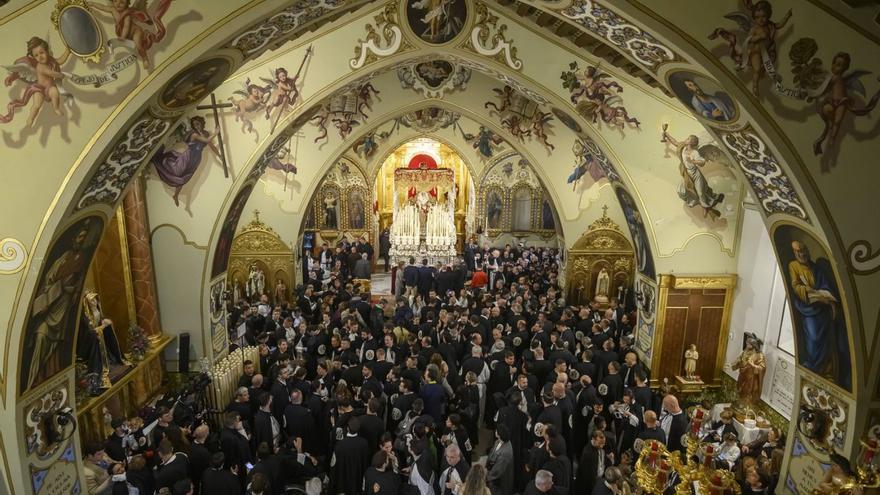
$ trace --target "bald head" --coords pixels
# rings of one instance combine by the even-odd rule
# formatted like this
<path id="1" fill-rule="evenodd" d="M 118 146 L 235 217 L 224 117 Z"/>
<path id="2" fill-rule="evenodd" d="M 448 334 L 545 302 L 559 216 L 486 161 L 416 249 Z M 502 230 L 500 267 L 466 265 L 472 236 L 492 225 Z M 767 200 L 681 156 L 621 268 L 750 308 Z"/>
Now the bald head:
<path id="1" fill-rule="evenodd" d="M 791 244 L 793 254 L 798 262 L 806 264 L 810 261 L 810 254 L 808 249 L 806 245 L 799 241 L 793 241 Z"/>
<path id="2" fill-rule="evenodd" d="M 669 394 L 664 397 L 662 403 L 663 408 L 667 411 L 671 413 L 677 413 L 681 411 L 677 398 L 673 395 Z"/>
<path id="3" fill-rule="evenodd" d="M 552 391 L 554 398 L 559 399 L 565 397 L 565 391 L 566 389 L 564 384 L 559 382 L 555 382 L 552 387 Z"/>

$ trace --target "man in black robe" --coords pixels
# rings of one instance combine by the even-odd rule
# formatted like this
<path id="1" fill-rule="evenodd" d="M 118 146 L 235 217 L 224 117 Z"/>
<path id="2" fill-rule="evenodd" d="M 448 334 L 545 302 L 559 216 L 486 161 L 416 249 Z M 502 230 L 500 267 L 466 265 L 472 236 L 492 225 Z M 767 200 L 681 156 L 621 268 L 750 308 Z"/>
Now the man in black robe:
<path id="1" fill-rule="evenodd" d="M 362 491 L 362 484 L 365 472 L 370 465 L 371 457 L 367 440 L 359 436 L 360 422 L 359 418 L 353 417 L 347 421 L 347 433 L 344 438 L 336 443 L 331 463 L 331 488 L 330 493 L 334 494 L 343 493 L 347 495 L 360 495 Z"/>

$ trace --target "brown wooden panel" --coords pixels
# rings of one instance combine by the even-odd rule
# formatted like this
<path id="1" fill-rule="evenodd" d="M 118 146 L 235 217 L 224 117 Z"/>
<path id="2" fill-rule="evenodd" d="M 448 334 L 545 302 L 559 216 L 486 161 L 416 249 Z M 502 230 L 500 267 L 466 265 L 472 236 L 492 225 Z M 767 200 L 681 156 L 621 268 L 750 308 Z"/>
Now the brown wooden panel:
<path id="1" fill-rule="evenodd" d="M 658 357 L 660 360 L 659 376 L 654 377 L 659 380 L 666 378 L 674 380 L 675 375 L 681 374 L 683 364 L 684 342 L 686 327 L 690 312 L 688 308 L 673 308 L 667 307 L 663 327 L 663 336 L 661 353 Z"/>
<path id="2" fill-rule="evenodd" d="M 728 289 L 722 288 L 711 288 L 709 289 L 703 289 L 703 295 L 718 295 L 725 296 L 726 294 L 726 290 Z"/>
<path id="3" fill-rule="evenodd" d="M 705 307 L 700 309 L 700 317 L 699 332 L 695 343 L 700 354 L 700 359 L 698 362 L 697 373 L 708 383 L 714 375 L 715 368 L 722 323 L 723 308 L 711 307 Z"/>

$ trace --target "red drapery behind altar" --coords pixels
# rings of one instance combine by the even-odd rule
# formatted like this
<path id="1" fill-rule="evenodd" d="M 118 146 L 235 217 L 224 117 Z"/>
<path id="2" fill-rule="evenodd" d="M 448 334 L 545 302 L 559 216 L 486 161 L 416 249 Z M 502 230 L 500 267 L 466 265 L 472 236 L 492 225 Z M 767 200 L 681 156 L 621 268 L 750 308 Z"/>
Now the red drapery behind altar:
<path id="1" fill-rule="evenodd" d="M 422 168 L 422 164 L 424 164 L 424 168 L 431 169 L 437 169 L 437 164 L 434 158 L 429 155 L 425 154 L 418 154 L 412 157 L 408 165 L 408 169 L 417 169 Z"/>

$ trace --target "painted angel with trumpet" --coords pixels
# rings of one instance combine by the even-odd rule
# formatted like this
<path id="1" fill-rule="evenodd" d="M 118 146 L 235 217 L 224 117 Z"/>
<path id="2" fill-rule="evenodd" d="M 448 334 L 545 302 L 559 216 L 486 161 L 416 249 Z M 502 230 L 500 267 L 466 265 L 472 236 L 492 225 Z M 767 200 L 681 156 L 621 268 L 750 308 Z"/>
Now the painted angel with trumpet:
<path id="1" fill-rule="evenodd" d="M 682 140 L 675 139 L 667 132 L 669 124 L 663 124 L 661 141 L 675 148 L 675 155 L 679 160 L 679 172 L 682 180 L 678 187 L 678 195 L 689 208 L 702 207 L 704 217 L 710 218 L 714 221 L 721 217 L 721 212 L 716 207 L 723 202 L 725 195 L 721 193 L 716 193 L 709 184 L 703 172 L 704 167 L 712 163 L 716 163 L 726 167 L 730 166 L 727 158 L 715 144 L 705 144 L 701 146 L 699 139 L 696 135 L 690 135 Z"/>

